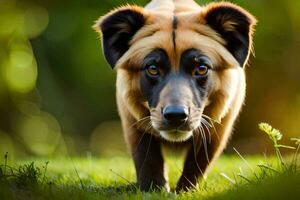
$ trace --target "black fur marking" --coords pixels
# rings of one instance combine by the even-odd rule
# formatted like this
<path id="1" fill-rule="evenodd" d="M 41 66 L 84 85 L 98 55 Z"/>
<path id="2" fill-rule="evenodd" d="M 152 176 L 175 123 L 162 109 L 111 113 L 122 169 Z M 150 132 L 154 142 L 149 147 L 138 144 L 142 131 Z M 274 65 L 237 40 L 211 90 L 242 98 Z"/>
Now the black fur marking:
<path id="1" fill-rule="evenodd" d="M 114 13 L 105 19 L 103 21 L 100 25 L 101 30 L 103 35 L 103 48 L 105 57 L 107 61 L 111 66 L 113 68 L 122 55 L 129 49 L 129 42 L 135 34 L 140 28 L 144 26 L 145 19 L 142 13 L 129 9 L 124 9 L 126 10 L 121 10 Z"/>
<path id="2" fill-rule="evenodd" d="M 161 91 L 164 87 L 167 82 L 166 80 L 166 76 L 170 70 L 171 69 L 171 65 L 167 54 L 164 50 L 160 49 L 157 49 L 153 51 L 147 56 L 146 57 L 143 62 L 143 70 L 146 66 L 154 64 L 158 66 L 160 70 L 160 77 L 154 79 L 149 77 L 145 71 L 145 69 L 141 72 L 142 74 L 140 82 L 141 90 L 150 107 L 156 107 L 157 103 L 158 103 L 159 97 Z"/>
<path id="3" fill-rule="evenodd" d="M 210 83 L 209 79 L 209 75 L 200 78 L 196 78 L 191 76 L 193 70 L 200 64 L 205 64 L 210 65 L 211 62 L 210 59 L 197 49 L 189 49 L 184 52 L 183 52 L 181 56 L 180 67 L 181 74 L 186 74 L 184 75 L 188 76 L 189 84 L 193 93 L 194 98 L 193 99 L 194 104 L 199 107 L 202 105 L 202 101 L 207 95 L 210 91 L 209 83 Z M 200 63 L 194 61 L 196 57 L 198 59 Z"/>
<path id="4" fill-rule="evenodd" d="M 176 16 L 173 17 L 172 26 L 173 30 L 172 31 L 172 36 L 173 46 L 175 50 L 176 48 L 176 31 L 178 24 L 178 20 Z"/>
<path id="5" fill-rule="evenodd" d="M 167 53 L 161 49 L 157 49 L 153 51 L 144 59 L 142 69 L 140 83 L 141 90 L 143 95 L 145 99 L 148 103 L 151 108 L 155 108 L 158 103 L 161 91 L 166 85 L 171 83 L 175 88 L 176 92 L 176 84 L 188 84 L 193 94 L 193 102 L 196 107 L 201 107 L 203 100 L 210 92 L 211 87 L 210 86 L 211 82 L 208 74 L 207 76 L 199 78 L 195 78 L 192 74 L 193 70 L 200 64 L 206 63 L 210 63 L 209 58 L 203 54 L 198 50 L 194 49 L 190 49 L 184 52 L 181 56 L 180 65 L 180 69 L 179 73 L 171 70 L 171 65 Z M 160 77 L 154 78 L 148 76 L 145 70 L 146 66 L 152 65 L 153 64 L 159 67 L 160 71 Z M 198 59 L 200 63 L 195 63 L 195 58 L 199 58 Z M 176 101 L 176 97 L 174 100 Z"/>
<path id="6" fill-rule="evenodd" d="M 241 67 L 243 67 L 249 53 L 249 30 L 252 20 L 245 14 L 241 11 L 235 8 L 227 6 L 223 6 L 225 7 L 221 7 L 213 9 L 207 14 L 205 18 L 208 25 L 218 32 L 227 42 L 226 48 L 229 50 L 239 63 Z M 234 22 L 234 30 L 227 30 L 223 25 L 227 22 Z"/>

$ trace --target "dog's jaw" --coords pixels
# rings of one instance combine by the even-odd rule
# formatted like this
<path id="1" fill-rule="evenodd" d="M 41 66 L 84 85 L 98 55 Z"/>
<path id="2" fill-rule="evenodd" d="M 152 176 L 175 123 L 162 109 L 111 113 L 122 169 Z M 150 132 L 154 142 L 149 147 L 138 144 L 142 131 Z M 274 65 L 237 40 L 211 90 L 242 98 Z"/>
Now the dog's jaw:
<path id="1" fill-rule="evenodd" d="M 171 131 L 160 131 L 160 136 L 166 140 L 172 142 L 183 142 L 187 140 L 193 135 L 193 131 L 183 131 L 177 130 L 173 130 Z"/>

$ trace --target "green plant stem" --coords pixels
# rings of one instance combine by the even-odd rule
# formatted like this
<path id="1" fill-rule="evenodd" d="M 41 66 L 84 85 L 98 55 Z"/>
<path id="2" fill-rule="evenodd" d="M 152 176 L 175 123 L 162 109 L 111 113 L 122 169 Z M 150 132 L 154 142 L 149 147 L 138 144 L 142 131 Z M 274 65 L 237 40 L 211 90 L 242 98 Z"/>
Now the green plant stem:
<path id="1" fill-rule="evenodd" d="M 5 177 L 6 173 L 6 170 L 8 157 L 8 153 L 7 151 L 4 157 L 5 161 L 4 166 L 4 170 L 3 174 Z"/>
<path id="2" fill-rule="evenodd" d="M 47 169 L 49 162 L 48 160 L 45 164 L 45 168 L 43 176 L 42 183 L 44 183 L 46 176 Z"/>

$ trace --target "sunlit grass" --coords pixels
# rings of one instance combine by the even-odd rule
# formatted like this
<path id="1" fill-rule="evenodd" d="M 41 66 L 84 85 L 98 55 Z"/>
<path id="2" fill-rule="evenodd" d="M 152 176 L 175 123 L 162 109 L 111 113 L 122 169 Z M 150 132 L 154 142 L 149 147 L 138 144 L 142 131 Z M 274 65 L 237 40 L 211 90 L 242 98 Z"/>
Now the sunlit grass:
<path id="1" fill-rule="evenodd" d="M 262 168 L 257 165 L 262 164 L 273 166 L 276 161 L 276 157 L 268 158 L 257 156 L 246 157 L 247 163 L 238 156 L 222 156 L 205 179 L 201 181 L 198 187 L 194 190 L 187 193 L 175 194 L 176 193 L 159 192 L 141 193 L 135 184 L 135 175 L 133 163 L 130 157 L 92 158 L 77 158 L 29 159 L 16 161 L 13 163 L 3 163 L 1 168 L 2 178 L 0 178 L 0 185 L 6 187 L 1 187 L 0 192 L 0 199 L 15 198 L 29 199 L 33 198 L 40 199 L 99 199 L 113 198 L 122 199 L 155 199 L 159 198 L 170 199 L 191 199 L 195 198 L 212 199 L 228 199 L 226 195 L 231 197 L 237 195 L 241 195 L 239 191 L 243 191 L 253 187 L 265 187 L 265 182 L 273 184 L 282 176 L 266 168 Z M 173 157 L 167 160 L 170 181 L 173 188 L 181 172 L 181 160 Z M 3 174 L 11 175 L 10 181 L 5 181 Z M 297 182 L 290 184 L 300 184 L 299 178 Z M 10 165 L 15 172 L 12 174 Z M 279 178 L 273 181 L 273 177 L 279 177 Z M 296 174 L 292 177 L 299 177 Z M 4 165 L 6 169 L 4 173 Z M 224 193 L 224 198 L 221 197 Z"/>
<path id="2" fill-rule="evenodd" d="M 298 158 L 299 142 L 299 138 L 293 138 L 297 147 L 295 148 L 277 143 L 282 137 L 280 131 L 275 129 L 268 124 L 260 124 L 260 129 L 269 136 L 274 145 L 274 148 L 277 156 L 243 156 L 238 150 L 234 148 L 236 155 L 223 155 L 215 164 L 208 175 L 200 179 L 197 187 L 188 192 L 179 193 L 163 191 L 141 192 L 135 182 L 135 172 L 132 160 L 128 157 L 104 157 L 98 158 L 90 156 L 84 157 L 34 158 L 23 160 L 8 161 L 8 153 L 4 154 L 3 164 L 0 163 L 0 199 L 196 199 L 299 199 L 300 177 Z M 168 170 L 169 181 L 171 188 L 175 188 L 176 182 L 181 174 L 183 162 L 182 158 L 173 155 L 166 159 L 166 163 Z M 294 151 L 290 156 L 283 157 L 279 148 L 288 148 Z"/>

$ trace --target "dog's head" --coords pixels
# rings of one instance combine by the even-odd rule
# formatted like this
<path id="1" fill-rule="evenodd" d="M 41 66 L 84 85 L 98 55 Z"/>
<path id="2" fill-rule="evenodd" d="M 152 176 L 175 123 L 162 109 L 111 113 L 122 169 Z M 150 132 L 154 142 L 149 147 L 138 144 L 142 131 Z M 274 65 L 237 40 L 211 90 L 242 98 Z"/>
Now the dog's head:
<path id="1" fill-rule="evenodd" d="M 243 69 L 247 62 L 251 48 L 253 27 L 255 23 L 254 17 L 238 6 L 228 3 L 212 3 L 198 11 L 184 12 L 173 15 L 164 12 L 148 10 L 135 6 L 128 6 L 115 10 L 103 17 L 96 23 L 95 28 L 102 36 L 102 45 L 105 57 L 112 68 L 116 67 L 118 71 L 117 89 L 131 114 L 138 120 L 150 116 L 152 126 L 156 132 L 169 141 L 183 141 L 189 138 L 201 123 L 205 123 L 210 119 L 204 114 L 210 112 L 210 117 L 220 120 L 224 117 L 232 105 L 235 98 L 239 95 L 243 96 L 244 91 L 239 91 L 244 81 L 244 73 Z"/>

